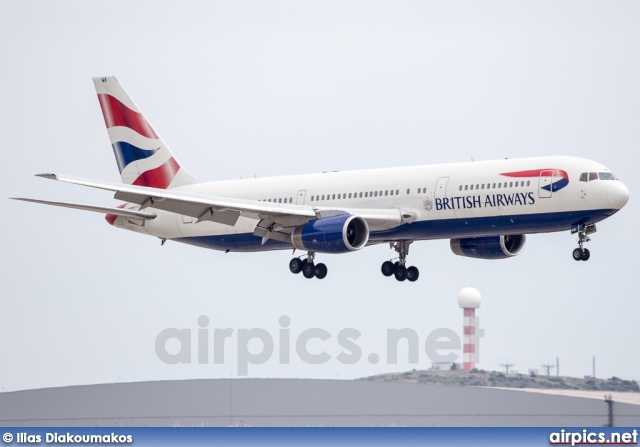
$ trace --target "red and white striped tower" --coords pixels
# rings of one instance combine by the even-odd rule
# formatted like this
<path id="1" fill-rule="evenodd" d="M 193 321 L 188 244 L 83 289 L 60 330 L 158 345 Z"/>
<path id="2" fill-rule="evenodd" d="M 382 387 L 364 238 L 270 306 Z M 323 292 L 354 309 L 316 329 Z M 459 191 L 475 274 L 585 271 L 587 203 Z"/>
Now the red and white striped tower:
<path id="1" fill-rule="evenodd" d="M 480 307 L 481 301 L 481 295 L 477 289 L 470 287 L 466 287 L 459 292 L 458 297 L 458 304 L 463 310 L 463 371 L 470 371 L 475 368 L 477 357 L 476 343 L 477 337 L 477 319 L 475 315 L 475 309 Z"/>

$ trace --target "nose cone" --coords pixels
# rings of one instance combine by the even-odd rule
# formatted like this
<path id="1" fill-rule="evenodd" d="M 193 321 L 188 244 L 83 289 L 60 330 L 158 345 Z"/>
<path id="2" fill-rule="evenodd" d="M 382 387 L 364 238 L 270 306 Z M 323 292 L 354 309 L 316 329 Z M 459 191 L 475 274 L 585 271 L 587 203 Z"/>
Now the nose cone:
<path id="1" fill-rule="evenodd" d="M 629 199 L 629 190 L 622 182 L 618 181 L 612 181 L 608 188 L 608 199 L 611 207 L 618 210 L 625 206 Z"/>

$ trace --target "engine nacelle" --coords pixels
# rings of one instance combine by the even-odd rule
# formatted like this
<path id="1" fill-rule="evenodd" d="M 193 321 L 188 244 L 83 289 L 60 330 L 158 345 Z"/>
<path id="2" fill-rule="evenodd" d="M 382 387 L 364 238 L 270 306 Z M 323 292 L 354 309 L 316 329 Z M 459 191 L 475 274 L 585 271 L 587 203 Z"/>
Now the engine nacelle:
<path id="1" fill-rule="evenodd" d="M 369 238 L 369 229 L 365 220 L 360 217 L 347 214 L 321 218 L 295 228 L 292 234 L 291 238 L 293 246 L 297 249 L 322 253 L 343 253 L 358 250 L 365 246 Z"/>
<path id="2" fill-rule="evenodd" d="M 457 255 L 476 258 L 487 259 L 502 259 L 512 257 L 518 255 L 524 247 L 526 240 L 526 235 L 503 235 L 501 236 L 455 239 L 450 240 L 451 250 Z"/>

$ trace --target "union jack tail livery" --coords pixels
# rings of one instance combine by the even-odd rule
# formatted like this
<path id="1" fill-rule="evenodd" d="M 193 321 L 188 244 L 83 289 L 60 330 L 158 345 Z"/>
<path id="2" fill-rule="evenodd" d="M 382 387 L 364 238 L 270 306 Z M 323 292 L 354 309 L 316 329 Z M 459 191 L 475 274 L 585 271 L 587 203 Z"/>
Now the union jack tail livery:
<path id="1" fill-rule="evenodd" d="M 197 183 L 180 165 L 168 147 L 158 135 L 114 76 L 93 78 L 94 83 L 116 160 L 121 176 L 122 182 L 126 184 L 166 189 Z"/>

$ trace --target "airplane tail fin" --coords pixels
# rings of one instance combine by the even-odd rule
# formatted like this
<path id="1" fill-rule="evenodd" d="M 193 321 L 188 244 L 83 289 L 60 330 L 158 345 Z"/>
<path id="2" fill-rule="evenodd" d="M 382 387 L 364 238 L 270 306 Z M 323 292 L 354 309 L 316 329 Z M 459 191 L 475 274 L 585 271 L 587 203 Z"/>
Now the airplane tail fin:
<path id="1" fill-rule="evenodd" d="M 127 93 L 118 82 L 114 76 L 109 77 L 97 77 L 93 79 L 118 167 L 120 171 L 122 183 L 165 189 L 197 183 L 184 169 L 178 162 L 168 147 L 158 135 Z"/>

